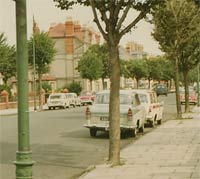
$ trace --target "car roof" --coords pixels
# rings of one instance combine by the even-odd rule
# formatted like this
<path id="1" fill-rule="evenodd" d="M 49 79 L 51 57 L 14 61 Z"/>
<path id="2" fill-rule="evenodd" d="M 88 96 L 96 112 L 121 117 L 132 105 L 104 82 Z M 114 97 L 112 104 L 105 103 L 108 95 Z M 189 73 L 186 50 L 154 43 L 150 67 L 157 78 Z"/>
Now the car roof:
<path id="1" fill-rule="evenodd" d="M 133 89 L 134 92 L 142 94 L 151 93 L 153 93 L 151 92 L 155 93 L 153 90 L 149 89 Z"/>
<path id="2" fill-rule="evenodd" d="M 124 94 L 137 93 L 135 91 L 131 90 L 120 90 L 120 94 Z M 110 90 L 103 90 L 96 93 L 97 94 L 109 94 L 110 92 Z"/>
<path id="3" fill-rule="evenodd" d="M 54 95 L 64 95 L 66 93 L 54 93 L 50 94 L 51 96 Z"/>

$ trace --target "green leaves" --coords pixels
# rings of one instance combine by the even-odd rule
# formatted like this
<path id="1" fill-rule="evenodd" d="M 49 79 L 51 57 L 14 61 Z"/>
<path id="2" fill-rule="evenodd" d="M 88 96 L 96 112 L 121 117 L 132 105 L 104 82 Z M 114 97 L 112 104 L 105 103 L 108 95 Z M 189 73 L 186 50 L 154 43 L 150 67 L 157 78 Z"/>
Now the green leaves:
<path id="1" fill-rule="evenodd" d="M 3 76 L 4 83 L 6 84 L 8 79 L 12 77 L 12 76 L 16 76 L 16 56 L 15 47 L 7 44 L 7 40 L 3 33 L 1 33 L 0 36 L 0 71 Z"/>
<path id="2" fill-rule="evenodd" d="M 48 72 L 50 63 L 51 63 L 55 54 L 54 43 L 47 33 L 41 32 L 43 33 L 35 33 L 28 43 L 29 51 L 29 64 L 32 65 L 33 65 L 33 44 L 34 42 L 35 52 L 35 60 L 36 70 L 38 73 L 39 74 L 43 74 L 47 72 Z"/>

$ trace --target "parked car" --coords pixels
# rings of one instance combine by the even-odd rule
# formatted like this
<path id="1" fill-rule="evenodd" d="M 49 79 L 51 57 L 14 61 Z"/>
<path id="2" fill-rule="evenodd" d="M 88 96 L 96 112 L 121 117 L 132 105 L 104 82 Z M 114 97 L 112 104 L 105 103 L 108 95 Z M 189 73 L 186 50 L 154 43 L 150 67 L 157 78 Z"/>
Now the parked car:
<path id="1" fill-rule="evenodd" d="M 156 124 L 160 125 L 162 121 L 163 115 L 163 106 L 164 102 L 159 102 L 156 94 L 155 91 L 151 90 L 133 90 L 138 94 L 140 102 L 145 106 L 146 116 L 145 124 L 147 124 L 151 127 L 154 127 L 155 123 Z"/>
<path id="2" fill-rule="evenodd" d="M 189 93 L 189 103 L 192 104 L 196 105 L 197 103 L 197 97 L 198 99 L 197 94 L 195 90 L 191 90 L 190 88 Z M 185 102 L 185 90 L 180 90 L 180 94 L 179 97 L 181 104 L 184 104 Z"/>
<path id="3" fill-rule="evenodd" d="M 168 89 L 166 85 L 164 84 L 159 84 L 157 85 L 156 85 L 155 89 L 154 89 L 157 95 L 157 96 L 162 95 L 163 95 L 167 96 L 168 92 Z"/>
<path id="4" fill-rule="evenodd" d="M 70 106 L 75 107 L 77 106 L 81 106 L 81 101 L 79 97 L 78 97 L 76 93 L 66 93 L 66 98 L 69 100 Z"/>
<path id="5" fill-rule="evenodd" d="M 137 94 L 131 90 L 120 90 L 120 129 L 122 134 L 130 134 L 135 137 L 137 132 L 143 132 L 144 130 L 145 114 L 145 109 L 143 105 L 141 105 Z M 97 131 L 109 131 L 109 107 L 110 91 L 106 90 L 107 91 L 102 91 L 97 93 L 95 97 L 94 103 L 92 106 L 88 106 L 86 109 L 86 123 L 84 126 L 90 130 L 90 134 L 93 138 L 95 135 L 96 137 Z"/>
<path id="6" fill-rule="evenodd" d="M 50 94 L 48 99 L 47 101 L 47 105 L 49 109 L 55 109 L 57 107 L 65 109 L 67 106 L 69 109 L 70 103 L 70 102 L 66 97 L 65 93 L 52 93 L 54 94 Z"/>
<path id="7" fill-rule="evenodd" d="M 91 104 L 92 105 L 94 101 L 95 95 L 95 93 L 93 92 L 88 91 L 85 91 L 81 92 L 81 93 L 79 97 L 81 101 L 81 104 L 84 105 Z"/>

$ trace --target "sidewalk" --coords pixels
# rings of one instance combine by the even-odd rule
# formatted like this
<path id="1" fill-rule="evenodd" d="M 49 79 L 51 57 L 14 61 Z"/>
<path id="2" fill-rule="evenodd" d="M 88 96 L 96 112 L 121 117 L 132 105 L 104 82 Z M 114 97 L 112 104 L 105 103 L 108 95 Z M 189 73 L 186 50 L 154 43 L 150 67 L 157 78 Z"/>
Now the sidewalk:
<path id="1" fill-rule="evenodd" d="M 97 166 L 91 171 L 82 175 L 79 179 L 200 179 L 200 107 L 194 107 L 193 113 L 189 113 L 190 119 L 176 120 L 172 120 L 168 121 L 157 128 L 153 131 L 144 135 L 138 140 L 131 144 L 126 148 L 121 151 L 121 158 L 126 164 L 119 166 L 113 168 L 106 164 Z"/>
<path id="2" fill-rule="evenodd" d="M 13 115 L 18 113 L 17 109 L 18 110 L 17 108 L 9 108 L 11 109 L 6 109 L 0 110 L 0 116 L 7 115 Z M 29 107 L 29 112 L 34 112 L 34 107 Z M 43 105 L 43 110 L 44 110 L 48 109 L 47 105 Z M 35 111 L 36 113 L 39 108 L 38 106 L 37 109 L 37 110 Z"/>

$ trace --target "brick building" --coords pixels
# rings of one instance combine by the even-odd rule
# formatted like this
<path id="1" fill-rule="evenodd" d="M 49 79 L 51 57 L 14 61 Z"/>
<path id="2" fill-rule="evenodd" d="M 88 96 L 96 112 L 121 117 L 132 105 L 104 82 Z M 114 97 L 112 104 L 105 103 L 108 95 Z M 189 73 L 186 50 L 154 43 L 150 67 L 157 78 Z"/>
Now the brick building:
<path id="1" fill-rule="evenodd" d="M 92 29 L 85 26 L 81 26 L 78 22 L 79 21 L 74 21 L 70 18 L 67 18 L 66 22 L 64 23 L 55 24 L 51 24 L 51 27 L 49 29 L 49 35 L 53 40 L 55 43 L 56 54 L 54 58 L 55 58 L 51 65 L 50 72 L 50 76 L 51 76 L 55 77 L 56 81 L 56 88 L 62 88 L 74 81 L 80 83 L 84 90 L 86 90 L 90 89 L 89 83 L 85 80 L 81 78 L 79 73 L 77 70 L 78 62 L 80 59 L 83 53 L 87 50 L 90 45 L 98 43 L 99 45 L 100 41 L 100 35 L 97 33 Z"/>

